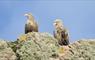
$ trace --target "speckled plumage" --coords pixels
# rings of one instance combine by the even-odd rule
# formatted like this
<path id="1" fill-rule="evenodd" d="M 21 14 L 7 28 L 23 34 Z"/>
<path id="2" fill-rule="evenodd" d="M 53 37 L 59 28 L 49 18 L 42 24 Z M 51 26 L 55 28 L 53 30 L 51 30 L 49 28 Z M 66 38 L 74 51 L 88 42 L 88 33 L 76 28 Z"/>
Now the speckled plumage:
<path id="1" fill-rule="evenodd" d="M 54 32 L 54 37 L 59 41 L 57 42 L 61 45 L 68 45 L 69 43 L 69 37 L 68 33 L 61 20 L 62 19 L 56 19 L 54 22 L 55 31 Z"/>
<path id="2" fill-rule="evenodd" d="M 27 23 L 25 25 L 25 34 L 29 32 L 34 32 L 32 31 L 37 32 L 38 32 L 38 27 L 37 22 L 35 22 L 34 18 L 31 13 L 26 14 L 24 15 L 27 16 L 28 20 L 27 18 Z"/>

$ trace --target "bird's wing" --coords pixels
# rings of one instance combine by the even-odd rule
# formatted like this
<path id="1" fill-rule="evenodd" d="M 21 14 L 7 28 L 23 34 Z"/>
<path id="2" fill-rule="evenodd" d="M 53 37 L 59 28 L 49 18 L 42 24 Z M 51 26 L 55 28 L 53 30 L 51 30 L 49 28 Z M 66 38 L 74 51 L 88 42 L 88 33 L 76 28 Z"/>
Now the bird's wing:
<path id="1" fill-rule="evenodd" d="M 61 37 L 65 39 L 65 40 L 69 39 L 69 35 L 67 29 L 64 29 L 61 33 Z"/>
<path id="2" fill-rule="evenodd" d="M 25 26 L 25 34 L 28 33 L 27 28 L 28 30 L 28 25 L 26 23 Z"/>
<path id="3" fill-rule="evenodd" d="M 33 30 L 33 26 L 32 26 L 29 24 L 25 24 L 25 33 L 32 32 Z"/>
<path id="4" fill-rule="evenodd" d="M 53 30 L 53 34 L 55 38 L 57 37 L 56 34 L 55 30 L 54 32 Z"/>

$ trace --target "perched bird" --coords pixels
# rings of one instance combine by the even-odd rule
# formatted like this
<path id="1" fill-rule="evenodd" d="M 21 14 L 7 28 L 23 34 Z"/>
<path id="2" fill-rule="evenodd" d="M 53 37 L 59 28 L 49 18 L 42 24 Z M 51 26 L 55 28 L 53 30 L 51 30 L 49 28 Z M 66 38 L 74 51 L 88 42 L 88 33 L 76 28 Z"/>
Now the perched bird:
<path id="1" fill-rule="evenodd" d="M 67 30 L 64 26 L 62 21 L 60 20 L 62 19 L 56 19 L 53 24 L 55 28 L 55 31 L 53 32 L 54 36 L 58 41 L 59 44 L 62 45 L 68 45 L 69 43 L 69 36 Z"/>
<path id="2" fill-rule="evenodd" d="M 25 34 L 29 33 L 30 32 L 38 32 L 38 26 L 36 21 L 35 23 L 35 20 L 31 13 L 28 13 L 24 15 L 27 17 L 27 21 L 25 25 Z"/>

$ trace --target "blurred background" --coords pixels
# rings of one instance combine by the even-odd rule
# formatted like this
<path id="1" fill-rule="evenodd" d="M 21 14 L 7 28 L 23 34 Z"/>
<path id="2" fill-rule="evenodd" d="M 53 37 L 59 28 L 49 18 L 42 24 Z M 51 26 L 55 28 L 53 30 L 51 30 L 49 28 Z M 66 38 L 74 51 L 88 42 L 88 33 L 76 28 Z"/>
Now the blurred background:
<path id="1" fill-rule="evenodd" d="M 15 1 L 11 0 L 5 0 L 7 1 L 3 0 L 4 1 L 0 0 L 0 39 L 4 39 L 10 41 L 15 41 L 18 36 L 24 33 L 24 27 L 27 19 L 26 18 L 24 15 L 26 13 L 31 12 L 35 18 L 35 19 L 37 22 L 39 26 L 39 31 L 42 32 L 48 32 L 52 34 L 53 34 L 54 27 L 53 25 L 53 21 L 57 18 L 58 18 L 62 19 L 64 24 L 69 31 L 70 37 L 70 41 L 73 42 L 77 40 L 87 38 L 87 39 L 91 38 L 91 39 L 95 38 L 95 1 L 93 0 L 78 0 L 80 1 L 72 0 L 73 1 L 69 0 L 51 0 L 53 1 L 47 0 L 18 0 Z"/>

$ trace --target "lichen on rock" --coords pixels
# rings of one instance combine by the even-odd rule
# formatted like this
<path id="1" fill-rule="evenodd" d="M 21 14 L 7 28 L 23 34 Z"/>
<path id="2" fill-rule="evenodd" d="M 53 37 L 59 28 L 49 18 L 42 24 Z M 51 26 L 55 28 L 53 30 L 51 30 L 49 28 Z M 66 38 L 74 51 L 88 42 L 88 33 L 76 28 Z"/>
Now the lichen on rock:
<path id="1" fill-rule="evenodd" d="M 27 37 L 28 40 L 27 41 L 22 43 L 22 46 L 20 46 L 20 50 L 19 48 L 16 52 L 20 57 L 20 60 L 48 60 L 54 56 L 54 55 L 57 56 L 57 50 L 59 46 L 57 43 L 57 40 L 53 38 L 53 36 L 47 33 L 40 33 L 32 32 L 34 33 L 29 33 Z"/>
<path id="2" fill-rule="evenodd" d="M 80 40 L 74 43 L 69 45 L 69 49 L 70 48 L 68 52 L 63 56 L 59 57 L 60 58 L 64 60 L 66 59 L 71 60 L 95 60 L 95 40 L 94 39 L 90 40 L 92 39 L 84 39 Z"/>
<path id="3" fill-rule="evenodd" d="M 13 51 L 9 46 L 6 41 L 2 40 L 0 40 L 0 60 L 16 60 L 16 55 Z"/>
<path id="4" fill-rule="evenodd" d="M 47 33 L 32 32 L 24 35 L 19 36 L 22 37 L 13 42 L 9 42 L 2 40 L 0 40 L 0 60 L 95 60 L 95 39 L 83 39 L 75 42 L 67 46 L 61 46 L 58 44 L 58 40 L 55 39 L 51 34 Z"/>

